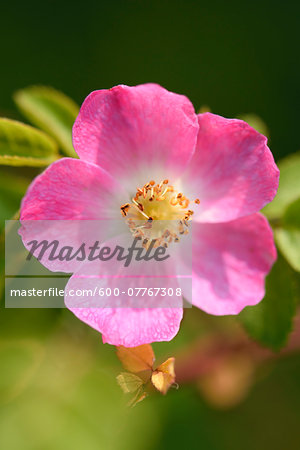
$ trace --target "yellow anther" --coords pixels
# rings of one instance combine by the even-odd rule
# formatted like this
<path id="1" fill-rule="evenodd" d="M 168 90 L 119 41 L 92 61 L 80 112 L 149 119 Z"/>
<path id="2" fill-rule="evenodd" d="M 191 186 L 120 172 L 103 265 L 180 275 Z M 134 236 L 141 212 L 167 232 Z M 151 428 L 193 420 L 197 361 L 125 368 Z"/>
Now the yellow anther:
<path id="1" fill-rule="evenodd" d="M 194 212 L 189 207 L 190 201 L 182 192 L 178 192 L 173 186 L 168 184 L 169 180 L 165 179 L 157 184 L 152 180 L 144 184 L 144 186 L 137 188 L 135 196 L 132 198 L 131 203 L 127 203 L 121 206 L 121 214 L 126 218 L 128 225 L 134 236 L 141 238 L 143 241 L 143 246 L 147 249 L 154 240 L 154 247 L 163 246 L 167 247 L 171 242 L 179 242 L 179 235 L 184 235 L 188 233 L 188 225 Z M 197 198 L 194 202 L 198 205 L 201 201 Z"/>

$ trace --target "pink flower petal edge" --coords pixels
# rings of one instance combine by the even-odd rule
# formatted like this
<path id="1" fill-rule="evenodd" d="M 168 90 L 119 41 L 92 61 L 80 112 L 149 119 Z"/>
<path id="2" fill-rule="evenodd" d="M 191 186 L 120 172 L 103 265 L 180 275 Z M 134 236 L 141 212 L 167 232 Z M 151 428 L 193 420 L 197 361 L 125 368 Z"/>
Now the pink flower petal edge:
<path id="1" fill-rule="evenodd" d="M 75 316 L 102 334 L 103 342 L 118 346 L 133 347 L 149 343 L 163 341 L 170 341 L 178 333 L 183 313 L 182 308 L 173 307 L 169 308 L 135 308 L 123 307 L 115 308 L 103 307 L 95 308 L 86 306 L 83 308 L 73 306 L 73 299 L 69 297 L 65 297 L 66 306 L 73 312 Z M 68 283 L 67 288 L 76 290 L 78 285 L 80 289 L 82 285 L 76 276 L 72 276 Z M 88 285 L 87 279 L 84 280 L 85 285 Z M 90 302 L 89 297 L 85 300 Z"/>
<path id="2" fill-rule="evenodd" d="M 179 330 L 183 314 L 183 310 L 179 308 L 162 308 L 154 309 L 119 309 L 106 312 L 106 317 L 101 320 L 98 319 L 98 324 L 103 324 L 102 338 L 104 343 L 108 343 L 117 346 L 122 345 L 126 347 L 135 347 L 144 344 L 171 340 L 175 337 Z"/>
<path id="3" fill-rule="evenodd" d="M 44 241 L 52 242 L 58 240 L 60 249 L 64 246 L 70 246 L 77 250 L 84 241 L 87 247 L 99 239 L 108 237 L 107 226 L 105 219 L 109 219 L 109 225 L 112 230 L 121 224 L 127 229 L 120 216 L 120 206 L 127 195 L 117 181 L 106 172 L 98 166 L 77 159 L 67 158 L 62 158 L 48 167 L 43 173 L 34 179 L 22 201 L 20 217 L 22 225 L 19 231 L 25 246 L 29 251 L 32 247 L 28 243 L 36 240 L 40 243 Z M 51 271 L 74 272 L 83 264 L 79 261 L 75 260 L 70 261 L 50 260 L 47 252 L 40 262 Z"/>
<path id="4" fill-rule="evenodd" d="M 215 315 L 223 315 L 238 314 L 245 306 L 258 304 L 265 295 L 265 278 L 277 257 L 272 231 L 265 217 L 258 213 L 228 223 L 212 224 L 193 223 L 193 298 L 189 300 L 196 306 L 208 313 Z"/>
<path id="5" fill-rule="evenodd" d="M 172 93 L 156 84 L 146 84 L 133 87 L 120 85 L 108 90 L 100 90 L 92 92 L 85 100 L 73 127 L 73 142 L 75 150 L 81 159 L 97 164 L 126 184 L 130 183 L 133 175 L 139 185 L 144 185 L 153 176 L 165 178 L 169 176 L 178 177 L 193 155 L 196 143 L 198 130 L 198 121 L 192 104 L 185 96 Z"/>
<path id="6" fill-rule="evenodd" d="M 65 305 L 81 320 L 103 334 L 103 341 L 116 346 L 121 345 L 132 347 L 158 341 L 169 341 L 177 334 L 183 314 L 182 305 L 182 296 L 176 296 L 176 290 L 179 286 L 177 278 L 173 275 L 168 277 L 168 266 L 159 266 L 160 271 L 158 279 L 153 272 L 147 276 L 147 270 L 149 273 L 149 263 L 141 261 L 138 265 L 136 263 L 127 268 L 122 265 L 124 263 L 113 260 L 108 262 L 99 261 L 88 263 L 69 279 L 65 292 Z M 162 296 L 148 295 L 148 289 L 154 291 L 154 287 L 172 288 L 173 296 Z M 116 287 L 119 291 L 119 295 L 102 296 L 98 294 L 101 289 L 105 292 L 108 288 L 113 294 Z M 71 292 L 94 292 L 93 297 L 86 294 L 78 298 L 67 294 Z M 114 248 L 114 242 L 122 243 L 117 237 L 109 242 L 109 246 Z M 135 293 L 139 287 L 143 293 Z M 129 293 L 129 289 L 133 291 L 133 295 Z"/>
<path id="7" fill-rule="evenodd" d="M 183 177 L 182 184 L 190 187 L 190 198 L 200 197 L 201 204 L 196 220 L 203 222 L 225 222 L 257 212 L 273 199 L 277 192 L 279 179 L 279 171 L 276 165 L 272 154 L 267 145 L 267 139 L 243 121 L 235 119 L 228 119 L 209 113 L 205 113 L 198 116 L 199 124 L 199 130 L 196 151 Z"/>
<path id="8" fill-rule="evenodd" d="M 117 180 L 100 167 L 77 159 L 67 158 L 62 158 L 48 167 L 43 173 L 34 179 L 22 201 L 21 208 L 21 221 L 26 220 L 74 220 L 78 219 L 91 220 L 96 219 L 115 218 L 120 219 L 120 206 L 126 197 L 126 195 Z"/>

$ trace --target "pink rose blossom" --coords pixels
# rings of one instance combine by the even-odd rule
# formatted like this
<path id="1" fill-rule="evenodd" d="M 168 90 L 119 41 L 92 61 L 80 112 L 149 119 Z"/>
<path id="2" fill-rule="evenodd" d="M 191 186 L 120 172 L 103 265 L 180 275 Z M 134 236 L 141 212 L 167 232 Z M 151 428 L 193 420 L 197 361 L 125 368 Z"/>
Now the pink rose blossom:
<path id="1" fill-rule="evenodd" d="M 139 208 L 145 212 L 139 219 L 147 218 L 150 205 L 155 215 L 151 220 L 166 218 L 166 214 L 180 214 L 193 222 L 193 280 L 192 295 L 186 300 L 208 313 L 216 315 L 238 314 L 245 306 L 258 304 L 264 296 L 265 277 L 277 257 L 271 229 L 266 219 L 258 211 L 274 198 L 278 187 L 279 172 L 267 144 L 267 139 L 241 120 L 228 119 L 209 113 L 196 115 L 193 106 L 185 96 L 172 93 L 154 83 L 131 87 L 120 85 L 108 90 L 93 91 L 85 100 L 73 128 L 73 145 L 80 159 L 63 158 L 51 165 L 33 181 L 22 203 L 21 222 L 35 220 L 120 219 L 121 207 L 124 216 L 121 221 L 139 214 Z M 114 345 L 135 346 L 156 341 L 167 341 L 172 339 L 178 331 L 183 313 L 182 308 L 71 308 L 77 317 L 102 333 L 103 341 Z M 150 189 L 160 182 L 160 191 L 155 194 Z M 139 194 L 142 198 L 143 208 L 134 204 L 133 197 L 138 204 Z M 72 275 L 68 285 L 76 284 L 76 276 Z M 146 187 L 145 199 L 141 194 Z"/>

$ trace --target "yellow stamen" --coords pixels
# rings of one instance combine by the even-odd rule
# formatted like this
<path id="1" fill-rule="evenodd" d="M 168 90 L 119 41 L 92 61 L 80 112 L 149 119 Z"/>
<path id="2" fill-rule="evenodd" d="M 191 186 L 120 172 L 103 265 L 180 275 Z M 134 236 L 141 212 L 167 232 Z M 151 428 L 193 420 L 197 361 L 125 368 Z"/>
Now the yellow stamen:
<path id="1" fill-rule="evenodd" d="M 120 207 L 122 216 L 126 218 L 129 227 L 135 237 L 140 237 L 143 241 L 143 246 L 148 248 L 152 241 L 155 241 L 154 247 L 163 246 L 167 247 L 172 242 L 179 242 L 179 235 L 184 235 L 188 233 L 188 226 L 194 211 L 188 208 L 191 200 L 184 196 L 182 192 L 177 192 L 173 186 L 168 184 L 169 180 L 165 179 L 156 184 L 153 179 L 147 183 L 142 187 L 137 188 L 135 196 L 131 199 L 132 203 L 126 203 Z M 193 201 L 197 205 L 201 204 L 198 198 Z"/>

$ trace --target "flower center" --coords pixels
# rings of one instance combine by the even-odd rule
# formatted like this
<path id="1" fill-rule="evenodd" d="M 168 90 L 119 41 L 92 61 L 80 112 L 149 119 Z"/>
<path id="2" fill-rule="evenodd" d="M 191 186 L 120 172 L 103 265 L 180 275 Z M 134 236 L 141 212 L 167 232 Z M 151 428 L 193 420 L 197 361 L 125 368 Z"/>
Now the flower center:
<path id="1" fill-rule="evenodd" d="M 179 242 L 180 236 L 188 233 L 188 226 L 194 211 L 189 208 L 190 200 L 181 193 L 176 191 L 173 186 L 169 185 L 169 181 L 166 179 L 157 184 L 152 180 L 147 183 L 141 188 L 137 188 L 136 194 L 132 199 L 132 203 L 126 203 L 120 207 L 123 218 L 124 216 L 134 237 L 142 238 L 143 242 L 143 246 L 146 248 L 150 245 L 151 241 L 155 240 L 155 247 L 162 246 L 166 247 L 172 242 Z M 198 199 L 194 200 L 195 205 L 200 205 L 200 200 Z"/>

